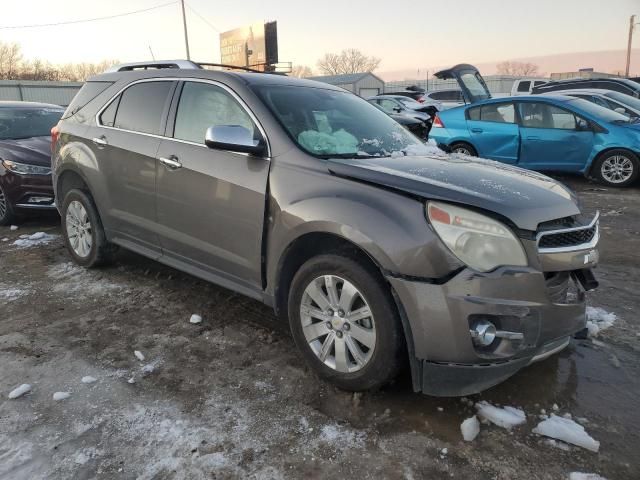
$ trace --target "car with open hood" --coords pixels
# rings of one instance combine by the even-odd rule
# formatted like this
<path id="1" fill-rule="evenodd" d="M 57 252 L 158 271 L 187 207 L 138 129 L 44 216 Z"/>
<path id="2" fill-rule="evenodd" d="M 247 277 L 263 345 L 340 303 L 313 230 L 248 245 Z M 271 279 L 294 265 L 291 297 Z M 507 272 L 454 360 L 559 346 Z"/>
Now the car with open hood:
<path id="1" fill-rule="evenodd" d="M 55 211 L 53 189 L 51 177 L 51 141 L 50 130 L 59 121 L 64 109 L 56 105 L 30 102 L 0 102 L 0 225 L 8 225 L 15 221 L 17 217 L 43 210 Z"/>
<path id="2" fill-rule="evenodd" d="M 608 186 L 623 187 L 634 183 L 640 173 L 640 124 L 633 118 L 580 98 L 560 95 L 532 95 L 509 98 L 493 98 L 479 72 L 472 65 L 460 65 L 435 74 L 441 78 L 453 78 L 457 80 L 467 101 L 466 105 L 439 113 L 434 121 L 429 137 L 448 151 L 487 158 L 533 170 L 565 172 L 595 177 Z"/>
<path id="3" fill-rule="evenodd" d="M 574 334 L 585 328 L 585 292 L 597 286 L 592 270 L 598 262 L 598 213 L 582 211 L 575 195 L 559 182 L 540 174 L 493 161 L 446 153 L 421 141 L 369 102 L 332 85 L 264 73 L 208 69 L 192 62 L 181 60 L 121 65 L 90 80 L 83 88 L 91 99 L 68 112 L 53 131 L 54 188 L 62 219 L 63 237 L 71 258 L 81 266 L 94 267 L 109 260 L 117 245 L 268 304 L 288 324 L 302 357 L 319 376 L 346 390 L 368 390 L 389 383 L 408 363 L 415 390 L 434 395 L 464 395 L 488 389 L 529 365 L 565 348 Z"/>

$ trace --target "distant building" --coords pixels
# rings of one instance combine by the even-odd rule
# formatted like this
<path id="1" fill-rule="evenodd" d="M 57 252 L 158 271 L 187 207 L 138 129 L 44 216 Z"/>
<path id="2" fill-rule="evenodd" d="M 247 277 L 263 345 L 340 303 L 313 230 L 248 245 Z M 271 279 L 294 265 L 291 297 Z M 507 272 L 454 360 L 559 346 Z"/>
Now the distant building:
<path id="1" fill-rule="evenodd" d="M 609 78 L 620 78 L 620 75 L 594 71 L 592 68 L 585 68 L 578 71 L 571 72 L 551 73 L 550 77 L 552 81 L 553 80 L 561 80 L 577 78 L 586 79 Z"/>
<path id="2" fill-rule="evenodd" d="M 358 95 L 365 98 L 384 93 L 385 82 L 371 72 L 322 76 L 309 77 L 309 79 L 322 82 L 341 87 Z"/>
<path id="3" fill-rule="evenodd" d="M 395 92 L 404 90 L 409 86 L 416 86 L 424 89 L 427 91 L 432 91 L 450 89 L 460 89 L 457 81 L 453 79 L 442 80 L 432 77 L 428 79 L 396 81 L 387 82 L 385 85 L 385 92 Z M 527 76 L 501 75 L 488 75 L 483 77 L 490 92 L 494 95 L 505 95 L 510 94 L 513 85 L 515 81 L 523 78 L 532 79 L 548 80 L 548 78 Z"/>
<path id="4" fill-rule="evenodd" d="M 67 107 L 75 95 L 82 86 L 83 82 L 62 82 L 40 81 L 12 80 L 0 80 L 0 101 L 26 101 L 46 103 Z"/>

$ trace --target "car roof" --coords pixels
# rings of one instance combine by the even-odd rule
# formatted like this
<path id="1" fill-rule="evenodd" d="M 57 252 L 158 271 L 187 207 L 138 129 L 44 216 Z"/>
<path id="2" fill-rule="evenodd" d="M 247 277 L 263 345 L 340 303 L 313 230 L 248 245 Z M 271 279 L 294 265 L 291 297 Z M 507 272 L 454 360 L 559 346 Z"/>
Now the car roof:
<path id="1" fill-rule="evenodd" d="M 478 105 L 497 103 L 502 103 L 522 101 L 554 100 L 560 102 L 576 101 L 575 97 L 559 94 L 556 92 L 551 92 L 543 95 L 530 95 L 499 97 L 484 100 L 465 105 L 465 107 L 472 107 Z"/>
<path id="2" fill-rule="evenodd" d="M 600 82 L 607 81 L 611 82 L 620 83 L 640 91 L 640 84 L 632 80 L 616 77 L 606 77 L 604 78 L 592 78 L 588 79 L 582 78 L 578 78 L 558 80 L 553 80 L 543 85 L 541 85 L 537 88 L 553 87 L 556 86 L 560 86 L 565 84 L 595 82 Z"/>
<path id="3" fill-rule="evenodd" d="M 584 94 L 601 95 L 605 95 L 612 91 L 608 89 L 600 89 L 592 88 L 584 89 L 573 89 L 559 90 L 552 92 L 544 93 L 545 96 L 548 96 L 552 94 L 565 95 L 571 96 L 573 94 L 580 93 Z"/>
<path id="4" fill-rule="evenodd" d="M 238 80 L 248 85 L 304 86 L 309 87 L 340 91 L 346 91 L 342 88 L 318 81 L 297 78 L 284 75 L 255 72 L 243 72 L 228 70 L 190 69 L 166 68 L 160 68 L 156 69 L 135 70 L 112 72 L 104 73 L 90 78 L 88 81 L 117 81 L 127 79 L 133 81 L 144 79 L 161 78 L 192 78 L 216 80 L 220 81 L 231 78 Z"/>
<path id="5" fill-rule="evenodd" d="M 0 101 L 0 108 L 52 108 L 64 110 L 65 108 L 59 105 L 43 103 L 36 102 L 18 101 Z"/>

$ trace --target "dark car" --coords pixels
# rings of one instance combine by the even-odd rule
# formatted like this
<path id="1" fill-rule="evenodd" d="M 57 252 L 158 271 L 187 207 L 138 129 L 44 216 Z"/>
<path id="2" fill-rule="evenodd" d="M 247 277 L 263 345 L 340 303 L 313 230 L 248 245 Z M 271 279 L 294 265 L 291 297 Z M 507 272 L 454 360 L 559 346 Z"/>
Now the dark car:
<path id="1" fill-rule="evenodd" d="M 581 211 L 577 198 L 561 184 L 541 174 L 466 156 L 451 156 L 419 140 L 374 106 L 344 89 L 327 84 L 271 74 L 205 70 L 193 62 L 181 61 L 114 66 L 112 71 L 89 80 L 79 95 L 93 98 L 76 104 L 53 130 L 52 163 L 57 204 L 63 219 L 62 234 L 70 256 L 77 264 L 91 268 L 110 259 L 115 244 L 271 305 L 289 327 L 305 361 L 321 376 L 343 389 L 368 390 L 389 383 L 409 361 L 414 390 L 439 395 L 467 395 L 492 387 L 528 365 L 567 347 L 571 336 L 585 327 L 585 291 L 596 286 L 591 269 L 598 263 L 598 217 Z"/>
<path id="2" fill-rule="evenodd" d="M 412 99 L 418 102 L 422 103 L 426 92 L 423 88 L 413 85 L 412 86 L 408 86 L 405 90 L 401 90 L 396 92 L 385 92 L 389 95 L 404 96 Z"/>
<path id="3" fill-rule="evenodd" d="M 412 133 L 422 140 L 426 140 L 431 127 L 431 124 L 421 120 L 399 113 L 390 113 L 385 111 L 389 116 Z M 373 105 L 384 111 L 380 105 Z"/>
<path id="4" fill-rule="evenodd" d="M 367 99 L 368 102 L 382 110 L 396 120 L 401 117 L 418 120 L 424 123 L 426 128 L 426 134 L 419 138 L 426 139 L 433 123 L 433 119 L 438 110 L 437 108 L 430 106 L 424 106 L 414 101 L 404 97 L 389 95 L 378 95 Z M 410 102 L 416 105 L 413 109 L 407 102 Z"/>
<path id="5" fill-rule="evenodd" d="M 614 91 L 640 98 L 640 83 L 628 79 L 620 78 L 579 79 L 579 78 L 574 79 L 553 81 L 537 86 L 532 89 L 532 94 L 540 94 L 572 89 L 602 89 Z"/>
<path id="6" fill-rule="evenodd" d="M 64 111 L 60 106 L 49 104 L 26 102 L 0 102 L 0 225 L 6 225 L 14 221 L 16 217 L 38 210 L 47 209 L 55 211 L 54 198 L 51 176 L 51 143 L 50 130 L 60 119 Z"/>

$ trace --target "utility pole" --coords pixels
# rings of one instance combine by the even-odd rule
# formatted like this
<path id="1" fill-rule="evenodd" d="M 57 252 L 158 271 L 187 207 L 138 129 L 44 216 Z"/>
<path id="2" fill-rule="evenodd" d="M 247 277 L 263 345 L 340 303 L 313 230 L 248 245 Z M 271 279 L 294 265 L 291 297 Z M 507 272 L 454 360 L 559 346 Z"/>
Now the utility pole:
<path id="1" fill-rule="evenodd" d="M 625 77 L 629 77 L 630 64 L 633 33 L 634 28 L 635 24 L 635 14 L 630 17 L 629 31 L 628 40 L 627 55 L 625 73 Z"/>
<path id="2" fill-rule="evenodd" d="M 187 60 L 190 60 L 190 55 L 188 38 L 187 25 L 185 9 L 185 4 L 184 0 L 181 0 L 182 15 L 183 21 L 184 34 L 185 40 L 186 54 Z"/>

